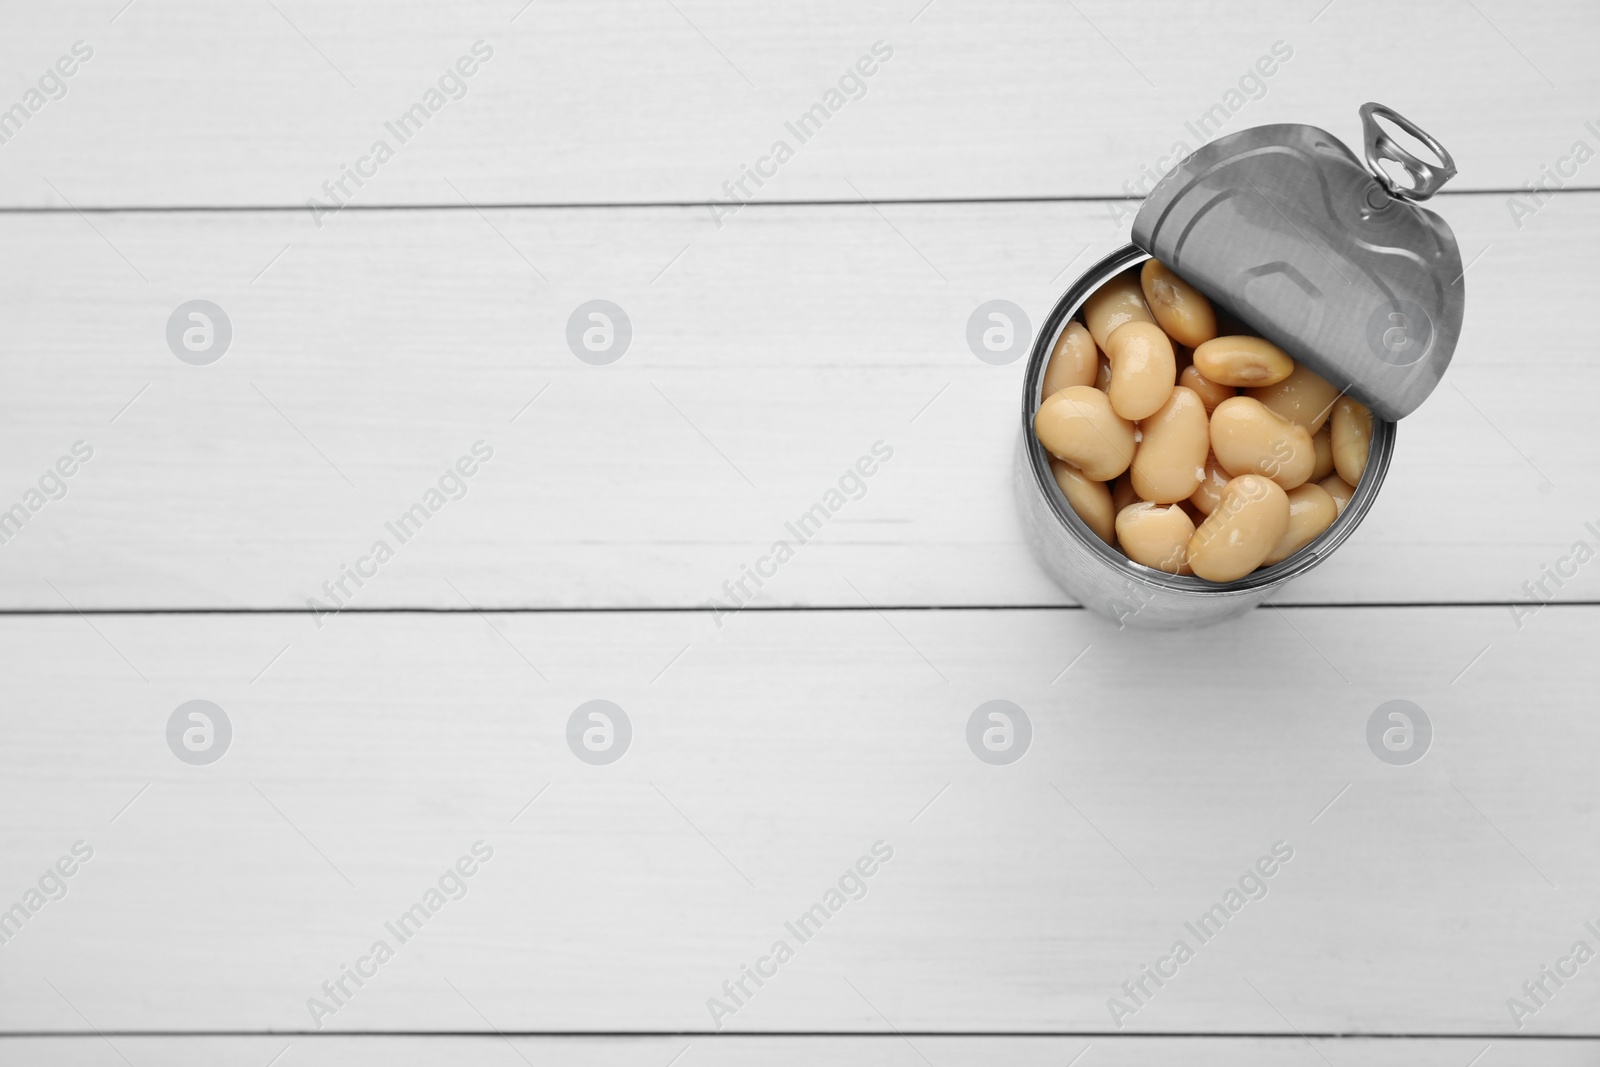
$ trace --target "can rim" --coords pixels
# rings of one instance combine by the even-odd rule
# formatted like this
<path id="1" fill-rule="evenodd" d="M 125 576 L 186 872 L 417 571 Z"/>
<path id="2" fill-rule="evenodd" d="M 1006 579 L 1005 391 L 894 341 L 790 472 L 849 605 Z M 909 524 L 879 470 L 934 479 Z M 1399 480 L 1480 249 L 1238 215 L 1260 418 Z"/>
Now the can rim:
<path id="1" fill-rule="evenodd" d="M 1367 468 L 1348 505 L 1327 530 L 1291 556 L 1230 583 L 1215 583 L 1195 576 L 1175 575 L 1137 563 L 1096 535 L 1069 504 L 1049 468 L 1050 457 L 1033 432 L 1033 418 L 1043 398 L 1039 396 L 1045 368 L 1060 333 L 1090 295 L 1117 275 L 1154 257 L 1131 243 L 1106 255 L 1077 278 L 1059 298 L 1034 341 L 1024 379 L 1021 418 L 1036 487 L 1043 494 L 1057 520 L 1132 582 L 1206 596 L 1226 596 L 1284 582 L 1308 571 L 1343 543 L 1374 504 L 1392 459 L 1397 423 L 1374 416 Z M 1228 307 L 1206 294 L 1214 303 Z"/>

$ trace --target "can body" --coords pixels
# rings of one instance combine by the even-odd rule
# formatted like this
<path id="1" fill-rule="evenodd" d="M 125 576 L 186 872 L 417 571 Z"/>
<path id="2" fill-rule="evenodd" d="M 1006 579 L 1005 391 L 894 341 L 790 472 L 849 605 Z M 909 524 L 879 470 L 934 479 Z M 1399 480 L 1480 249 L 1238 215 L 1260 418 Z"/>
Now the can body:
<path id="1" fill-rule="evenodd" d="M 1350 502 L 1333 524 L 1308 546 L 1282 562 L 1258 570 L 1235 582 L 1220 584 L 1191 576 L 1173 575 L 1135 563 L 1099 538 L 1072 509 L 1057 485 L 1049 467 L 1050 457 L 1032 432 L 1045 370 L 1059 333 L 1092 293 L 1116 276 L 1151 257 L 1131 244 L 1105 257 L 1076 280 L 1061 297 L 1035 339 L 1024 378 L 1019 445 L 1015 467 L 1015 488 L 1024 534 L 1036 559 L 1056 583 L 1088 608 L 1124 626 L 1162 630 L 1214 624 L 1245 613 L 1322 560 L 1350 535 L 1373 504 L 1392 458 L 1396 423 L 1375 418 L 1367 466 Z"/>

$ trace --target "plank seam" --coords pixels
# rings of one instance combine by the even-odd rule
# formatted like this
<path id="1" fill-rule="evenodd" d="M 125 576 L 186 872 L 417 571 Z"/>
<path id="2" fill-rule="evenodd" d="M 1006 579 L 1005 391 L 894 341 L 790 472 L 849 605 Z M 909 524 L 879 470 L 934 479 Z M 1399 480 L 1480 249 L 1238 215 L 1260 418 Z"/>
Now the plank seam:
<path id="1" fill-rule="evenodd" d="M 526 202 L 347 204 L 339 210 L 364 213 L 433 211 L 449 212 L 495 210 L 561 211 L 684 208 L 706 208 L 709 200 L 688 201 Z M 305 204 L 286 205 L 205 205 L 171 206 L 145 205 L 60 207 L 56 206 L 0 207 L 0 215 L 255 213 L 284 213 L 307 211 Z M 1142 202 L 1143 198 L 1123 195 L 1076 194 L 1053 196 L 930 197 L 882 198 L 871 202 L 877 205 L 972 205 Z M 742 208 L 829 207 L 868 207 L 866 201 L 845 199 L 796 199 L 744 202 Z M 1525 195 L 1527 189 L 1507 187 L 1440 191 L 1436 198 Z M 1540 190 L 1557 197 L 1600 192 L 1600 186 L 1570 186 L 1554 190 Z"/>
<path id="2" fill-rule="evenodd" d="M 395 607 L 347 607 L 341 614 L 503 614 L 714 614 L 704 606 L 602 607 Z M 192 607 L 186 608 L 80 608 L 0 609 L 0 617 L 48 617 L 172 615 L 279 615 L 314 614 L 305 608 L 283 607 L 249 608 Z M 1082 605 L 1024 604 L 928 605 L 845 605 L 747 606 L 743 611 L 762 613 L 798 613 L 815 612 L 858 613 L 876 611 L 915 612 L 1060 611 L 1084 611 Z M 1270 606 L 1283 610 L 1430 609 L 1510 609 L 1528 606 L 1524 601 L 1396 601 L 1392 602 L 1332 602 L 1274 603 Z M 1600 600 L 1545 601 L 1543 608 L 1600 608 Z"/>
<path id="3" fill-rule="evenodd" d="M 287 1030 L 110 1030 L 68 1031 L 0 1031 L 0 1039 L 76 1039 L 101 1037 L 144 1038 L 294 1037 L 299 1038 L 550 1038 L 603 1039 L 626 1038 L 764 1039 L 775 1038 L 987 1038 L 1002 1039 L 1033 1038 L 1266 1040 L 1436 1041 L 1445 1040 L 1508 1042 L 1572 1041 L 1577 1042 L 1600 1041 L 1600 1034 L 1531 1034 L 1492 1032 L 1451 1033 L 1447 1032 L 1228 1031 L 1224 1032 L 1058 1030 L 1042 1031 L 943 1031 L 911 1030 L 885 1031 L 831 1030 L 805 1031 L 755 1030 L 734 1032 L 709 1030 L 521 1031 L 371 1030 L 332 1031 Z"/>

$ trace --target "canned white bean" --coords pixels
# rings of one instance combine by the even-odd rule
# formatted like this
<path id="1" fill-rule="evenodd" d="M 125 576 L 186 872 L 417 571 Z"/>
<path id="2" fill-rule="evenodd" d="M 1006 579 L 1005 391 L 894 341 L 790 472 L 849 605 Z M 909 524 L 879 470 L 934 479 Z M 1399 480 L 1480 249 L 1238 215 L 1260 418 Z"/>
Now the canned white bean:
<path id="1" fill-rule="evenodd" d="M 1259 127 L 1216 140 L 1186 159 L 1153 190 L 1133 224 L 1134 241 L 1088 269 L 1061 296 L 1035 339 L 1024 383 L 1015 483 L 1026 536 L 1043 569 L 1085 606 L 1124 625 L 1172 628 L 1214 623 L 1243 613 L 1329 556 L 1367 516 L 1392 461 L 1397 421 L 1423 401 L 1443 375 L 1459 336 L 1464 301 L 1459 250 L 1444 220 L 1417 206 L 1455 173 L 1447 152 L 1427 135 L 1387 108 L 1365 105 L 1367 168 L 1327 132 L 1304 126 Z M 1085 345 L 1084 332 L 1110 357 L 1111 376 L 1087 385 L 1086 357 L 1075 363 L 1069 388 L 1044 389 L 1051 352 Z M 1093 527 L 1075 511 L 1051 465 L 1052 452 L 1091 484 L 1122 476 L 1094 493 Z M 1375 121 L 1379 116 L 1401 127 L 1439 157 L 1428 164 L 1397 146 Z M 1124 426 L 1137 426 L 1140 450 L 1126 463 Z M 1220 322 L 1245 325 L 1248 332 L 1214 336 Z M 1106 537 L 1106 496 L 1116 517 L 1114 537 Z M 1408 176 L 1398 182 L 1383 169 L 1387 162 Z M 1034 433 L 1043 404 L 1045 432 Z M 1080 498 L 1090 490 L 1067 478 Z M 1051 384 L 1069 380 L 1058 368 Z"/>
<path id="2" fill-rule="evenodd" d="M 1033 424 L 1043 397 L 1044 372 L 1057 341 L 1094 290 L 1152 258 L 1130 245 L 1106 257 L 1077 280 L 1060 299 L 1035 341 L 1026 373 L 1017 463 L 1017 495 L 1026 535 L 1035 556 L 1058 584 L 1090 609 L 1126 625 L 1147 628 L 1177 628 L 1214 623 L 1245 613 L 1292 579 L 1316 566 L 1354 531 L 1369 510 L 1392 460 L 1396 423 L 1374 417 L 1366 467 L 1348 505 L 1327 530 L 1284 560 L 1258 568 L 1238 580 L 1222 583 L 1137 563 L 1082 519 L 1065 497 L 1051 468 L 1051 456 L 1035 435 Z"/>

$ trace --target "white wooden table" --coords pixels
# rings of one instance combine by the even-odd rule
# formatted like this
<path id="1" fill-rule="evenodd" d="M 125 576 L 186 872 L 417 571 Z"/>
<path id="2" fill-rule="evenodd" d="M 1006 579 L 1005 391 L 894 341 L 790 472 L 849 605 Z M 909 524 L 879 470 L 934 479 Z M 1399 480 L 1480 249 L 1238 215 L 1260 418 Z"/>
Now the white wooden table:
<path id="1" fill-rule="evenodd" d="M 1600 161 L 1575 162 L 1575 141 L 1600 151 L 1599 10 L 1579 2 L 1145 4 L 997 2 L 742 4 L 716 0 L 422 4 L 103 0 L 11 8 L 0 43 L 0 290 L 4 295 L 0 508 L 23 507 L 0 543 L 0 909 L 0 1046 L 0 1063 L 584 1063 L 1581 1064 L 1600 1055 L 1600 963 L 1570 961 L 1575 941 L 1600 952 L 1598 567 L 1561 563 L 1579 540 L 1600 547 L 1593 308 L 1600 267 Z M 1444 386 L 1404 426 L 1384 495 L 1348 546 L 1268 608 L 1218 629 L 1164 636 L 1122 631 L 1072 606 L 1028 558 L 1010 500 L 1020 362 L 992 367 L 967 350 L 966 319 L 983 300 L 1010 299 L 1038 322 L 1077 272 L 1127 238 L 1130 192 L 1209 113 L 1221 129 L 1309 121 L 1357 143 L 1356 107 L 1371 98 L 1397 107 L 1451 147 L 1462 173 L 1438 203 L 1469 262 L 1466 330 Z M 706 609 L 878 442 L 893 454 L 738 614 Z M 997 697 L 1026 708 L 1035 732 L 1025 759 L 990 767 L 967 750 L 968 715 Z M 1425 708 L 1435 733 L 1425 759 L 1394 767 L 1368 750 L 1367 719 L 1392 698 Z M 622 760 L 591 766 L 568 749 L 568 718 L 594 698 L 625 708 L 633 738 Z M 633 336 L 622 359 L 593 366 L 568 349 L 568 317 L 598 298 L 624 308 Z M 190 766 L 168 746 L 173 710 L 197 698 L 221 706 L 233 731 L 223 759 Z M 208 366 L 175 358 L 167 320 L 193 299 L 222 308 L 232 340 Z M 1209 939 L 1188 930 L 1278 843 L 1294 855 Z M 878 844 L 883 860 L 811 939 L 788 928 Z M 425 923 L 402 941 L 388 928 L 480 842 Z M 738 212 L 707 207 L 757 164 L 770 176 Z M 388 527 L 443 480 L 438 509 L 403 543 Z M 865 67 L 803 144 L 786 127 Z M 1562 191 L 1514 206 L 1523 183 L 1576 167 Z M 428 119 L 402 141 L 386 127 L 421 102 Z M 734 1001 L 743 966 L 777 969 Z M 1519 610 L 1542 579 L 1552 605 Z M 794 958 L 759 964 L 781 938 Z M 1194 958 L 1160 963 L 1181 938 Z"/>

